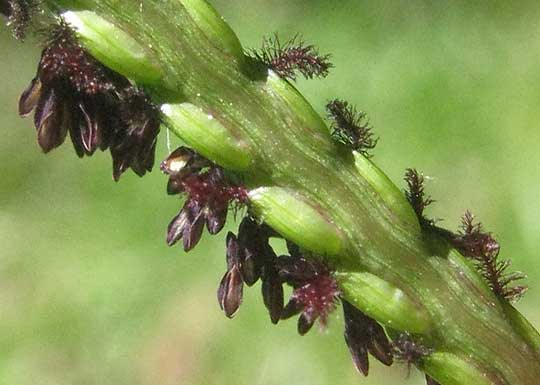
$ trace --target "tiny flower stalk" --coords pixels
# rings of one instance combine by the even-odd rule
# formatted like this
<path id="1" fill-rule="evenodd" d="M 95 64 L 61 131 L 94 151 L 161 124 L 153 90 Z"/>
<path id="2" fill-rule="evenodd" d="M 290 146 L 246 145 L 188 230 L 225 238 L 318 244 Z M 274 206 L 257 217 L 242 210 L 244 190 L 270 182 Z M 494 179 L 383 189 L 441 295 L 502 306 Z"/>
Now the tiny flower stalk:
<path id="1" fill-rule="evenodd" d="M 205 228 L 212 235 L 224 228 L 227 209 L 245 205 L 247 213 L 235 236 L 228 235 L 226 270 L 218 290 L 218 301 L 226 316 L 232 317 L 240 308 L 244 288 L 262 280 L 262 296 L 272 322 L 276 323 L 296 314 L 301 335 L 345 300 L 346 341 L 358 370 L 367 373 L 366 352 L 388 365 L 401 357 L 389 348 L 386 334 L 407 335 L 407 346 L 424 346 L 423 354 L 410 362 L 427 373 L 429 384 L 454 385 L 537 385 L 540 374 L 537 333 L 507 303 L 524 291 L 507 285 L 516 276 L 503 274 L 508 264 L 498 265 L 497 252 L 471 253 L 475 232 L 451 235 L 437 228 L 423 213 L 430 200 L 423 195 L 421 173 L 408 172 L 409 194 L 400 197 L 399 190 L 365 155 L 376 157 L 368 128 L 362 121 L 320 117 L 293 85 L 296 77 L 324 77 L 332 68 L 327 55 L 319 53 L 312 45 L 298 40 L 284 44 L 267 40 L 261 49 L 243 52 L 237 38 L 217 13 L 203 0 L 159 0 L 131 1 L 102 0 L 41 0 L 40 6 L 62 14 L 81 40 L 67 46 L 79 61 L 60 62 L 66 44 L 52 46 L 55 55 L 45 55 L 46 63 L 61 64 L 55 72 L 43 65 L 20 101 L 21 116 L 34 110 L 39 143 L 45 152 L 62 144 L 68 132 L 79 156 L 110 148 L 116 178 L 129 167 L 141 176 L 152 167 L 158 127 L 162 121 L 191 147 L 178 149 L 166 159 L 161 168 L 169 178 L 168 193 L 184 195 L 187 199 L 168 227 L 167 240 L 170 245 L 180 242 L 189 251 L 200 241 Z M 276 255 L 269 245 L 269 237 L 282 237 L 294 245 L 287 256 Z M 294 295 L 286 303 L 283 288 L 285 284 L 292 286 Z M 84 82 L 86 74 L 99 82 Z M 1 12 L 10 14 L 4 3 Z"/>

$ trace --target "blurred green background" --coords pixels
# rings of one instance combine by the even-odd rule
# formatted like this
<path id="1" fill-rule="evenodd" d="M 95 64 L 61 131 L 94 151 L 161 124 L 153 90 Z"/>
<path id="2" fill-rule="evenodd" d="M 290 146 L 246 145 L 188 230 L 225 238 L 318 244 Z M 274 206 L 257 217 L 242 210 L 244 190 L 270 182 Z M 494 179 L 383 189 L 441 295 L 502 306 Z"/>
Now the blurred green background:
<path id="1" fill-rule="evenodd" d="M 218 307 L 214 292 L 224 271 L 224 232 L 212 238 L 206 234 L 198 248 L 186 255 L 179 247 L 169 248 L 164 243 L 165 227 L 181 206 L 180 199 L 165 194 L 166 178 L 157 171 L 140 180 L 128 171 L 116 185 L 112 180 L 110 155 L 100 153 L 90 159 L 79 160 L 68 143 L 45 157 L 38 149 L 31 120 L 19 120 L 16 109 L 17 97 L 34 75 L 39 53 L 37 44 L 13 42 L 6 27 L 1 29 L 0 155 L 0 384 L 200 385 L 333 384 L 422 384 L 421 376 L 413 371 L 408 378 L 406 367 L 388 369 L 374 363 L 369 379 L 360 378 L 354 371 L 343 338 L 339 311 L 327 331 L 297 337 L 293 320 L 271 326 L 257 287 L 247 291 L 244 305 L 234 320 L 225 319 Z M 300 81 L 298 86 L 321 113 L 326 100 L 335 97 L 346 98 L 368 113 L 380 141 L 374 160 L 401 186 L 405 167 L 416 167 L 432 177 L 427 187 L 437 202 L 430 210 L 431 216 L 445 219 L 442 225 L 455 229 L 464 210 L 471 208 L 502 241 L 502 257 L 512 257 L 514 269 L 527 272 L 530 291 L 517 307 L 540 328 L 540 265 L 538 255 L 540 240 L 540 127 L 540 8 L 537 2 L 465 2 L 389 1 L 213 0 L 213 4 L 225 15 L 247 48 L 258 46 L 262 37 L 278 30 L 283 38 L 301 32 L 308 41 L 318 44 L 322 52 L 331 52 L 336 67 L 325 81 Z M 167 151 L 165 135 L 161 135 L 156 158 L 165 158 Z"/>

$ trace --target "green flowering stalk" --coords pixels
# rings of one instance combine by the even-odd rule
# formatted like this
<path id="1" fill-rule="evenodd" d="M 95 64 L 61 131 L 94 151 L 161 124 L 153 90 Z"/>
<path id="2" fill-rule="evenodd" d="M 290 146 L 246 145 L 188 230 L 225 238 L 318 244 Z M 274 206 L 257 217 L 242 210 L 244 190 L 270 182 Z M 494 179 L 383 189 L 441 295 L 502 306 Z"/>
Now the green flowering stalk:
<path id="1" fill-rule="evenodd" d="M 304 335 L 318 319 L 322 324 L 341 301 L 345 320 L 345 338 L 357 369 L 367 375 L 369 368 L 368 353 L 386 365 L 401 360 L 425 372 L 428 384 L 455 385 L 536 385 L 540 376 L 540 336 L 509 302 L 523 294 L 526 288 L 510 284 L 522 276 L 507 273 L 508 263 L 498 259 L 499 243 L 467 214 L 461 232 L 455 233 L 439 228 L 423 214 L 431 199 L 424 194 L 422 175 L 412 169 L 407 172 L 408 191 L 404 195 L 368 157 L 377 141 L 360 113 L 339 98 L 327 104 L 330 125 L 321 118 L 291 83 L 298 77 L 324 77 L 332 67 L 328 57 L 297 38 L 282 44 L 277 37 L 265 41 L 261 50 L 245 51 L 229 26 L 205 0 L 145 0 L 142 12 L 138 1 L 100 0 L 47 0 L 39 1 L 0 1 L 0 8 L 20 36 L 37 8 L 57 23 L 42 54 L 38 73 L 21 98 L 20 113 L 27 116 L 33 109 L 39 144 L 46 153 L 63 143 L 68 133 L 79 156 L 90 155 L 98 149 L 111 151 L 115 180 L 130 167 L 141 176 L 154 165 L 154 151 L 160 123 L 165 125 L 189 146 L 176 149 L 160 166 L 169 178 L 167 192 L 186 195 L 186 203 L 168 227 L 167 240 L 170 246 L 181 240 L 186 252 L 197 245 L 205 229 L 213 235 L 223 229 L 229 207 L 248 207 L 237 233 L 227 234 L 227 269 L 219 286 L 218 301 L 226 316 L 233 317 L 241 304 L 244 287 L 261 280 L 264 302 L 274 323 L 299 314 L 298 331 Z M 268 242 L 273 236 L 287 240 L 288 254 L 277 256 Z M 284 303 L 283 284 L 294 288 L 288 303 Z"/>

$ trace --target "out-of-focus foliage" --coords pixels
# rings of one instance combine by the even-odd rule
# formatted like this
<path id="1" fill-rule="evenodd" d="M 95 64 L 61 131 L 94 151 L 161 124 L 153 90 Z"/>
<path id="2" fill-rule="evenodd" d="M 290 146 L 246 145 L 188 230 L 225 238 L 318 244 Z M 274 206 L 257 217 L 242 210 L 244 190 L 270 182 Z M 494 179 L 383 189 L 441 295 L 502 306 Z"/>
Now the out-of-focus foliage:
<path id="1" fill-rule="evenodd" d="M 103 154 L 79 161 L 68 144 L 46 156 L 39 152 L 31 122 L 18 119 L 15 106 L 19 94 L 34 74 L 39 51 L 36 45 L 15 43 L 4 26 L 1 30 L 0 150 L 0 384 L 200 385 L 331 384 L 422 384 L 421 376 L 415 372 L 406 380 L 407 369 L 390 370 L 374 364 L 369 380 L 355 374 L 342 337 L 342 316 L 338 311 L 327 331 L 299 338 L 293 321 L 271 326 L 257 287 L 248 290 L 243 307 L 232 322 L 220 312 L 214 293 L 225 268 L 223 235 L 204 238 L 200 246 L 186 256 L 179 247 L 167 248 L 164 239 L 166 225 L 182 204 L 178 199 L 165 194 L 166 177 L 156 171 L 142 179 L 127 173 L 119 183 L 112 182 L 109 155 Z M 259 45 L 263 36 L 278 31 L 283 38 L 301 32 L 306 40 L 320 45 L 321 52 L 332 52 L 335 66 L 327 80 L 299 81 L 299 87 L 322 114 L 328 99 L 344 98 L 368 113 L 380 141 L 373 158 L 398 184 L 406 167 L 416 167 L 432 177 L 426 187 L 437 201 L 429 210 L 430 216 L 447 219 L 439 224 L 455 229 L 464 210 L 470 208 L 501 241 L 503 258 L 513 258 L 515 269 L 528 272 L 531 290 L 518 306 L 535 325 L 540 328 L 540 200 L 537 195 L 540 188 L 540 86 L 540 9 L 535 2 L 455 2 L 451 5 L 420 1 L 385 1 L 215 0 L 215 4 L 232 25 L 247 48 Z M 168 154 L 165 134 L 160 137 L 157 154 L 160 159 Z"/>

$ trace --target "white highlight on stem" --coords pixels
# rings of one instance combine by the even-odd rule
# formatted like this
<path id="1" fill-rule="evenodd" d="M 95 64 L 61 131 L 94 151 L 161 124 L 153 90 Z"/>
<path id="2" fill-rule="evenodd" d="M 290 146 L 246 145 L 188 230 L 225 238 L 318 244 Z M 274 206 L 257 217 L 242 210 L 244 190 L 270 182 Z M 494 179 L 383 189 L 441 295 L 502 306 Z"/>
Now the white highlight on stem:
<path id="1" fill-rule="evenodd" d="M 161 112 L 167 116 L 170 117 L 172 114 L 172 108 L 170 104 L 163 104 L 160 108 Z"/>

